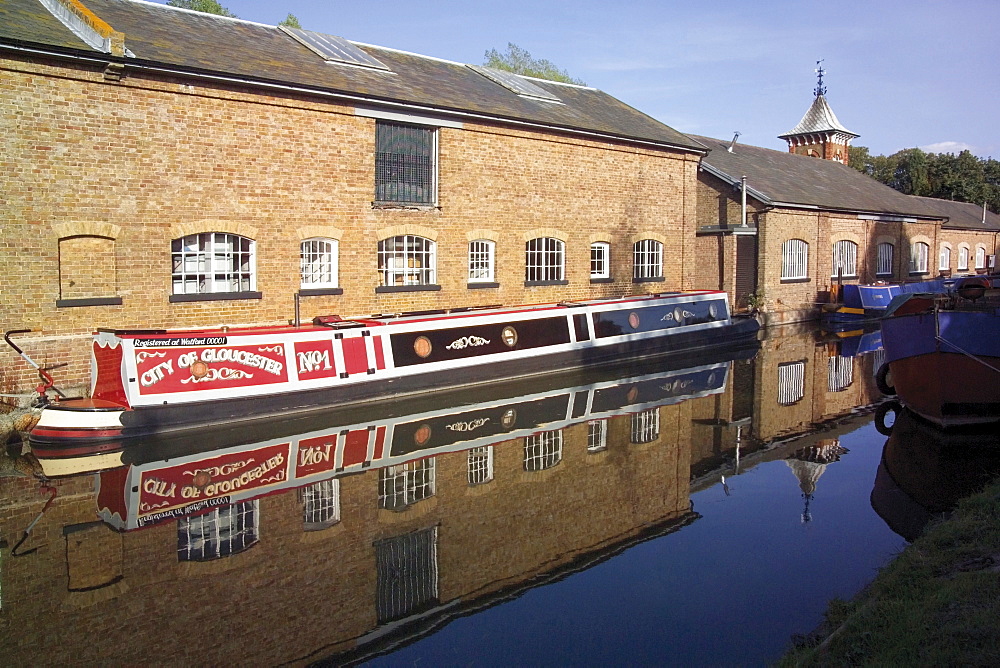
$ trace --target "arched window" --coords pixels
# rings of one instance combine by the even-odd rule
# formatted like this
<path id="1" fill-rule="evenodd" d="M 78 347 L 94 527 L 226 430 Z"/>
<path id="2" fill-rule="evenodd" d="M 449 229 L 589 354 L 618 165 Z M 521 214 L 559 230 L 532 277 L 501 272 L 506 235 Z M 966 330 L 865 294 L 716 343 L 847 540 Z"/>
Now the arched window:
<path id="1" fill-rule="evenodd" d="M 338 287 L 338 240 L 324 238 L 311 238 L 302 241 L 300 245 L 300 263 L 301 289 L 313 289 L 334 288 Z"/>
<path id="2" fill-rule="evenodd" d="M 185 236 L 172 241 L 172 291 L 174 295 L 188 294 L 248 292 L 256 290 L 255 241 L 232 233 L 210 232 Z"/>
<path id="3" fill-rule="evenodd" d="M 606 242 L 595 242 L 591 244 L 591 270 L 590 275 L 592 280 L 597 279 L 606 279 L 610 278 L 610 245 Z"/>
<path id="4" fill-rule="evenodd" d="M 227 557 L 242 552 L 257 543 L 259 539 L 259 500 L 251 500 L 215 508 L 204 514 L 178 519 L 178 561 L 203 561 Z"/>
<path id="5" fill-rule="evenodd" d="M 524 470 L 530 472 L 544 470 L 556 466 L 562 459 L 563 436 L 561 430 L 546 431 L 533 435 L 524 438 L 524 458 L 523 462 Z"/>
<path id="6" fill-rule="evenodd" d="M 922 273 L 926 273 L 928 269 L 929 244 L 922 242 L 915 242 L 911 247 L 910 270 L 910 274 Z"/>
<path id="7" fill-rule="evenodd" d="M 412 235 L 400 235 L 380 241 L 378 245 L 378 269 L 382 286 L 433 285 L 436 281 L 436 245 L 434 241 L 423 237 Z"/>
<path id="8" fill-rule="evenodd" d="M 853 278 L 857 276 L 857 244 L 849 240 L 839 240 L 833 246 L 832 269 L 832 276 L 835 277 L 841 276 L 847 278 Z"/>
<path id="9" fill-rule="evenodd" d="M 663 244 L 653 239 L 644 239 L 634 243 L 633 279 L 637 281 L 659 279 L 663 278 Z"/>
<path id="10" fill-rule="evenodd" d="M 958 271 L 967 271 L 969 268 L 969 247 L 966 245 L 960 245 L 958 251 Z"/>
<path id="11" fill-rule="evenodd" d="M 981 246 L 977 246 L 976 251 L 975 269 L 986 269 L 986 251 L 985 247 Z"/>
<path id="12" fill-rule="evenodd" d="M 495 281 L 495 243 L 489 240 L 479 239 L 469 242 L 468 255 L 469 265 L 468 283 L 490 283 Z"/>
<path id="13" fill-rule="evenodd" d="M 565 245 L 563 241 L 549 237 L 540 237 L 526 241 L 525 281 L 530 282 L 540 282 L 563 281 L 565 274 Z"/>
<path id="14" fill-rule="evenodd" d="M 792 239 L 784 242 L 782 246 L 782 270 L 781 277 L 783 280 L 794 279 L 803 279 L 808 277 L 808 245 L 805 241 L 798 239 Z"/>
<path id="15" fill-rule="evenodd" d="M 939 271 L 950 271 L 951 265 L 951 248 L 945 245 L 941 245 L 939 253 Z"/>
<path id="16" fill-rule="evenodd" d="M 877 250 L 877 261 L 876 276 L 881 277 L 892 276 L 894 263 L 894 244 L 887 242 L 878 243 Z"/>

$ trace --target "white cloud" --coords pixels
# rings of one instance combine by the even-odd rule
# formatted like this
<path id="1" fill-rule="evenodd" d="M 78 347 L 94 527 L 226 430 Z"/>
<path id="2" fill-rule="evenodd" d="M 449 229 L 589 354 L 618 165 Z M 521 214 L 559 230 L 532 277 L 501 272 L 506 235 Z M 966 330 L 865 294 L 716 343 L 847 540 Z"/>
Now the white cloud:
<path id="1" fill-rule="evenodd" d="M 949 153 L 958 154 L 965 150 L 969 151 L 976 155 L 975 147 L 969 144 L 962 142 L 948 141 L 944 141 L 917 147 L 928 153 Z"/>

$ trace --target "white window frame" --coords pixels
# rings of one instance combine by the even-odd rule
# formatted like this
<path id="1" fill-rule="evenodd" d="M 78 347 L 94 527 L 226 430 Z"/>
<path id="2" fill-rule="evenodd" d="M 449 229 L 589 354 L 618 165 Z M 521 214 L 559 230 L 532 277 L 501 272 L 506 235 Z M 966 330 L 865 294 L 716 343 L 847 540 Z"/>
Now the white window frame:
<path id="1" fill-rule="evenodd" d="M 777 370 L 778 374 L 777 399 L 779 405 L 787 406 L 795 404 L 804 397 L 805 381 L 805 361 L 800 361 L 779 364 Z"/>
<path id="2" fill-rule="evenodd" d="M 590 274 L 590 279 L 606 279 L 611 277 L 610 268 L 610 244 L 606 242 L 592 242 L 590 248 L 591 255 Z"/>
<path id="3" fill-rule="evenodd" d="M 891 277 L 894 273 L 894 263 L 895 247 L 893 243 L 887 242 L 882 242 L 877 245 L 877 258 L 876 271 L 875 275 L 878 277 Z"/>
<path id="4" fill-rule="evenodd" d="M 565 244 L 562 240 L 551 237 L 537 237 L 526 242 L 525 269 L 525 282 L 549 282 L 565 280 Z"/>
<path id="5" fill-rule="evenodd" d="M 977 270 L 986 268 L 986 257 L 987 255 L 985 246 L 979 245 L 976 248 L 976 252 L 975 267 Z"/>
<path id="6" fill-rule="evenodd" d="M 922 241 L 916 241 L 911 246 L 910 269 L 910 274 L 919 274 L 928 272 L 928 268 L 929 244 Z"/>
<path id="7" fill-rule="evenodd" d="M 208 232 L 189 235 L 172 240 L 172 294 L 207 294 L 251 292 L 256 290 L 256 267 L 255 240 L 239 235 L 221 232 Z"/>
<path id="8" fill-rule="evenodd" d="M 383 204 L 417 205 L 434 206 L 437 202 L 438 160 L 438 130 L 432 127 L 377 120 L 375 144 L 375 202 Z"/>
<path id="9" fill-rule="evenodd" d="M 640 280 L 663 278 L 663 243 L 653 239 L 642 239 L 633 245 L 633 279 Z"/>
<path id="10" fill-rule="evenodd" d="M 854 358 L 845 356 L 835 355 L 828 358 L 828 392 L 840 392 L 845 390 L 853 384 Z"/>
<path id="11" fill-rule="evenodd" d="M 484 239 L 478 239 L 469 242 L 468 251 L 468 283 L 490 283 L 495 282 L 495 242 Z"/>
<path id="12" fill-rule="evenodd" d="M 939 252 L 939 265 L 938 267 L 939 271 L 950 271 L 951 267 L 951 247 L 946 245 L 941 245 Z"/>
<path id="13" fill-rule="evenodd" d="M 789 239 L 782 243 L 782 267 L 781 280 L 796 280 L 808 278 L 808 243 L 800 239 Z"/>
<path id="14" fill-rule="evenodd" d="M 312 237 L 300 241 L 300 289 L 322 289 L 339 287 L 339 242 L 334 239 L 318 237 Z"/>
<path id="15" fill-rule="evenodd" d="M 608 423 L 606 419 L 588 421 L 588 433 L 587 452 L 592 453 L 599 452 L 607 449 Z"/>
<path id="16" fill-rule="evenodd" d="M 340 522 L 340 479 L 332 478 L 299 489 L 303 506 L 304 531 L 318 531 L 334 525 Z"/>
<path id="17" fill-rule="evenodd" d="M 378 269 L 383 286 L 436 285 L 436 244 L 433 240 L 415 235 L 397 235 L 380 241 L 378 245 Z"/>
<path id="18" fill-rule="evenodd" d="M 384 468 L 379 470 L 379 483 L 378 508 L 397 511 L 405 509 L 420 501 L 434 496 L 436 492 L 436 461 L 431 457 Z"/>
<path id="19" fill-rule="evenodd" d="M 958 271 L 968 271 L 969 267 L 969 262 L 970 250 L 969 246 L 963 244 L 959 246 L 958 253 Z"/>
<path id="20" fill-rule="evenodd" d="M 218 507 L 199 515 L 179 518 L 177 523 L 178 541 L 178 561 L 206 561 L 236 555 L 259 542 L 259 498 Z"/>
<path id="21" fill-rule="evenodd" d="M 530 472 L 546 470 L 559 464 L 562 459 L 563 435 L 561 429 L 543 432 L 525 437 L 524 444 L 524 458 L 523 462 L 524 470 Z"/>
<path id="22" fill-rule="evenodd" d="M 494 461 L 493 446 L 483 446 L 470 449 L 468 452 L 467 475 L 468 479 L 468 484 L 472 486 L 484 484 L 491 482 L 494 478 Z"/>
<path id="23" fill-rule="evenodd" d="M 631 421 L 630 442 L 634 444 L 641 444 L 653 442 L 659 438 L 660 428 L 660 417 L 658 408 L 652 408 L 641 412 L 632 414 Z"/>
<path id="24" fill-rule="evenodd" d="M 850 240 L 845 240 L 836 241 L 833 246 L 832 261 L 832 271 L 831 275 L 834 279 L 841 275 L 838 270 L 843 269 L 842 278 L 857 278 L 857 262 L 858 244 Z"/>

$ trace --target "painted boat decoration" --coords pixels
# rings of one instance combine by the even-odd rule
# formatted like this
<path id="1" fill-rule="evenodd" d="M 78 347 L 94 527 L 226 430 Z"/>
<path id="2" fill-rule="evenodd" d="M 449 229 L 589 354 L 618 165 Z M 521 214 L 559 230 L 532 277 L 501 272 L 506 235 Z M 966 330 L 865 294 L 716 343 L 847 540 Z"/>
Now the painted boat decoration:
<path id="1" fill-rule="evenodd" d="M 902 404 L 918 415 L 942 427 L 1000 421 L 1000 296 L 987 278 L 970 278 L 963 281 L 952 295 L 932 294 L 910 294 L 897 298 L 881 322 L 882 340 L 887 362 L 877 373 L 876 380 L 883 393 L 897 395 Z"/>
<path id="2" fill-rule="evenodd" d="M 682 369 L 602 381 L 460 406 L 431 407 L 408 415 L 352 422 L 313 421 L 304 431 L 255 440 L 236 443 L 232 433 L 196 441 L 199 450 L 192 452 L 191 438 L 148 444 L 115 453 L 119 467 L 98 473 L 99 516 L 120 531 L 135 529 L 297 487 L 302 487 L 363 471 L 404 464 L 440 454 L 481 448 L 588 421 L 595 422 L 724 392 L 732 362 L 723 361 Z M 97 462 L 109 463 L 107 454 L 87 457 L 39 459 L 45 473 L 79 474 Z"/>
<path id="3" fill-rule="evenodd" d="M 318 317 L 308 326 L 184 331 L 97 331 L 93 340 L 91 398 L 61 401 L 45 406 L 28 441 L 38 456 L 86 454 L 120 448 L 120 439 L 248 420 L 274 417 L 431 391 L 543 374 L 583 365 L 596 365 L 639 356 L 685 354 L 714 347 L 756 345 L 757 321 L 731 317 L 725 292 L 694 291 L 506 308 L 473 308 L 343 319 L 337 316 Z"/>

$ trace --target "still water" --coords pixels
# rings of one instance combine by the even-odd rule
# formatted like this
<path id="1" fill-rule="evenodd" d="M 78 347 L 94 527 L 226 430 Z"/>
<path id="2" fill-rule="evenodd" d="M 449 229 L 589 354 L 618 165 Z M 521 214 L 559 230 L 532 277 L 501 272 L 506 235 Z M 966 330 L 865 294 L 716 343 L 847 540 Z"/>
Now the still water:
<path id="1" fill-rule="evenodd" d="M 872 376 L 881 361 L 878 334 L 835 336 L 804 327 L 768 330 L 759 350 L 727 357 L 705 355 L 668 366 L 646 362 L 625 369 L 579 374 L 359 411 L 149 443 L 130 452 L 126 467 L 44 480 L 29 457 L 7 456 L 0 481 L 0 661 L 8 665 L 185 663 L 437 665 L 766 665 L 779 657 L 794 636 L 815 628 L 831 597 L 850 598 L 900 551 L 935 507 L 906 493 L 880 466 L 887 438 L 876 430 L 870 406 L 881 399 Z"/>

